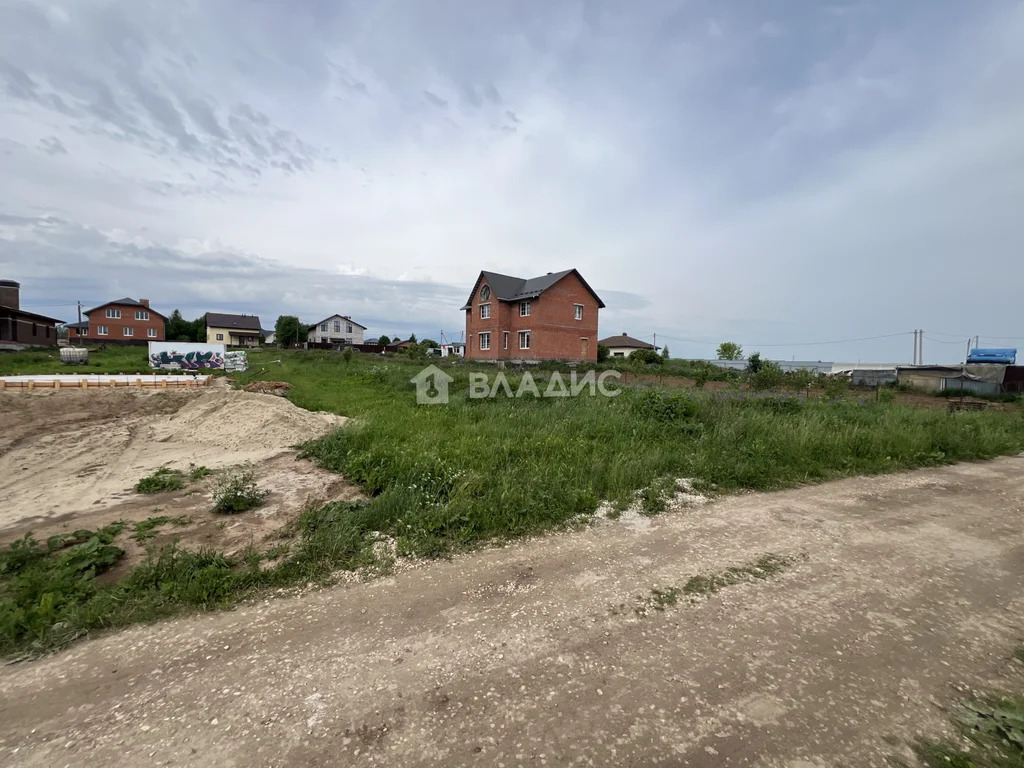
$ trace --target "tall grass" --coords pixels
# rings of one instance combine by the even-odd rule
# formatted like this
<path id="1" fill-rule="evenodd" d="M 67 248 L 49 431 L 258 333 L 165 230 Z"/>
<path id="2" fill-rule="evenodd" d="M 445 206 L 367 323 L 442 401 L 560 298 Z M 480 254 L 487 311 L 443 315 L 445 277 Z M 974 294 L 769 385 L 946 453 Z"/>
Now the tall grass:
<path id="1" fill-rule="evenodd" d="M 511 538 L 559 527 L 593 511 L 602 499 L 628 503 L 638 490 L 684 475 L 705 491 L 766 490 L 854 474 L 867 474 L 1017 453 L 1024 449 L 1024 410 L 956 413 L 855 400 L 806 400 L 789 396 L 718 396 L 650 388 L 625 388 L 617 398 L 469 399 L 467 365 L 446 368 L 454 377 L 448 406 L 416 406 L 411 381 L 419 365 L 361 355 L 349 362 L 333 353 L 253 352 L 250 377 L 291 382 L 290 399 L 301 407 L 353 416 L 352 424 L 303 447 L 307 455 L 366 489 L 368 502 L 330 504 L 305 511 L 296 521 L 289 551 L 272 559 L 254 552 L 234 559 L 217 552 L 188 552 L 172 547 L 152 552 L 150 559 L 117 584 L 98 586 L 93 567 L 67 572 L 66 563 L 85 554 L 66 551 L 67 541 L 44 553 L 24 543 L 17 552 L 0 553 L 0 653 L 54 647 L 89 631 L 169 615 L 185 609 L 208 610 L 229 605 L 259 589 L 317 580 L 337 569 L 354 569 L 381 561 L 378 545 L 384 540 L 406 556 L 443 556 L 488 540 Z M 109 547 L 102 551 L 104 568 L 116 552 Z"/>

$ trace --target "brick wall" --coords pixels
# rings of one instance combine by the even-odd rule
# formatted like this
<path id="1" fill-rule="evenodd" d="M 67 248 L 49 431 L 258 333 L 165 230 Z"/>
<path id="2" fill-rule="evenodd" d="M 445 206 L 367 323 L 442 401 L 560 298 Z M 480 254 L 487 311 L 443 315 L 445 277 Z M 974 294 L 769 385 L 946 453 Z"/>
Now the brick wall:
<path id="1" fill-rule="evenodd" d="M 548 360 L 555 359 L 596 361 L 598 332 L 598 302 L 575 274 L 569 274 L 536 298 L 530 300 L 530 315 L 521 317 L 520 302 L 500 302 L 491 295 L 491 318 L 480 319 L 480 291 L 485 281 L 478 286 L 466 315 L 467 358 L 482 360 Z M 530 349 L 520 349 L 519 331 L 530 331 Z M 490 332 L 490 350 L 481 350 L 479 333 Z M 584 308 L 582 320 L 575 320 L 575 307 L 578 303 Z M 504 348 L 503 335 L 508 332 L 508 349 Z"/>
<path id="2" fill-rule="evenodd" d="M 89 326 L 88 333 L 84 338 L 92 342 L 129 341 L 138 342 L 165 341 L 165 319 L 151 310 L 143 307 L 116 304 L 102 307 L 92 311 L 87 318 Z M 135 312 L 149 312 L 149 320 L 135 320 Z M 107 310 L 120 310 L 120 318 L 106 318 Z M 107 330 L 107 335 L 99 335 L 97 328 L 104 325 Z M 124 332 L 125 327 L 132 329 L 132 336 L 126 336 Z M 149 329 L 155 329 L 155 336 L 148 335 Z M 72 334 L 72 338 L 80 338 Z"/>

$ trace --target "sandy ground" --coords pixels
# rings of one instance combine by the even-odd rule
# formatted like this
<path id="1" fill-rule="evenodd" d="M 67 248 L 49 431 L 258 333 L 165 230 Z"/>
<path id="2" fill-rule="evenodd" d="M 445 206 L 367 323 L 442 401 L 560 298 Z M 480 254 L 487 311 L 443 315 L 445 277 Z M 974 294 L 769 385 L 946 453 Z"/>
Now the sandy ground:
<path id="1" fill-rule="evenodd" d="M 230 552 L 261 544 L 311 503 L 356 497 L 360 493 L 339 476 L 297 459 L 296 445 L 344 425 L 344 417 L 301 410 L 281 397 L 222 389 L 153 391 L 132 389 L 45 391 L 0 393 L 0 545 L 31 531 L 40 541 L 55 533 L 84 528 L 96 528 L 117 520 L 138 521 L 157 515 L 189 518 L 187 526 L 166 526 L 146 546 L 178 538 L 184 546 L 206 545 Z M 260 488 L 270 493 L 261 508 L 228 518 L 212 514 L 212 491 L 216 474 L 179 491 L 148 495 L 133 492 L 136 481 L 163 466 L 188 471 L 191 466 L 205 466 L 215 471 L 251 465 Z M 118 540 L 129 554 L 111 577 L 131 567 L 145 555 L 144 547 Z"/>
<path id="2" fill-rule="evenodd" d="M 460 765 L 784 766 L 790 768 L 886 765 L 890 755 L 908 756 L 908 740 L 949 734 L 948 708 L 971 689 L 1021 689 L 1024 669 L 1009 657 L 1024 634 L 1024 457 L 874 478 L 860 478 L 779 493 L 736 496 L 653 519 L 623 520 L 404 570 L 386 579 L 259 602 L 232 612 L 181 619 L 90 640 L 54 657 L 0 668 L 0 762 L 9 765 L 215 765 L 219 766 Z M 641 617 L 627 608 L 656 587 L 681 586 L 691 576 L 749 562 L 766 553 L 802 556 L 797 565 L 768 581 L 745 583 Z"/>

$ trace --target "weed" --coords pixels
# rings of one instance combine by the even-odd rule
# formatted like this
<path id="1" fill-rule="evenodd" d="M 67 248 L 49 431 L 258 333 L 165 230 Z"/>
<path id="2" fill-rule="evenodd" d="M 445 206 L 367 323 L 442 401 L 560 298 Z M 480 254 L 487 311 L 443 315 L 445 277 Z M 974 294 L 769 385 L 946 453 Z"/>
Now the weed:
<path id="1" fill-rule="evenodd" d="M 665 589 L 652 588 L 650 596 L 638 599 L 637 604 L 633 610 L 636 615 L 643 617 L 649 615 L 651 611 L 664 612 L 667 607 L 676 606 L 681 591 L 675 587 L 669 587 Z"/>
<path id="2" fill-rule="evenodd" d="M 247 467 L 227 474 L 218 482 L 213 492 L 214 512 L 222 514 L 235 514 L 261 506 L 268 493 L 258 488 L 253 471 Z"/>
<path id="3" fill-rule="evenodd" d="M 191 482 L 196 482 L 206 477 L 211 474 L 211 470 L 205 466 L 200 466 L 190 465 L 190 469 L 188 475 Z"/>
<path id="4" fill-rule="evenodd" d="M 136 522 L 131 537 L 140 543 L 156 536 L 157 529 L 165 525 L 185 526 L 190 522 L 190 518 L 183 516 L 174 517 L 166 516 L 154 516 L 144 520 Z"/>
<path id="5" fill-rule="evenodd" d="M 730 567 L 716 574 L 692 576 L 686 583 L 682 589 L 685 594 L 694 596 L 713 594 L 721 589 L 744 581 L 761 580 L 768 579 L 793 565 L 798 559 L 794 557 L 766 554 L 753 563 L 735 567 Z"/>
<path id="6" fill-rule="evenodd" d="M 1014 658 L 1018 661 L 1024 664 L 1024 646 L 1020 646 L 1014 650 Z"/>
<path id="7" fill-rule="evenodd" d="M 648 486 L 639 492 L 640 508 L 641 514 L 652 516 L 664 511 L 676 488 L 676 481 L 670 477 L 662 477 L 656 479 Z"/>
<path id="8" fill-rule="evenodd" d="M 1024 764 L 1024 697 L 995 697 L 985 700 L 962 703 L 955 720 L 967 743 L 963 748 L 944 743 L 920 741 L 915 745 L 914 751 L 927 768 L 1018 768 Z"/>
<path id="9" fill-rule="evenodd" d="M 150 475 L 139 480 L 134 488 L 137 493 L 152 494 L 178 490 L 185 486 L 184 474 L 178 470 L 162 467 Z"/>

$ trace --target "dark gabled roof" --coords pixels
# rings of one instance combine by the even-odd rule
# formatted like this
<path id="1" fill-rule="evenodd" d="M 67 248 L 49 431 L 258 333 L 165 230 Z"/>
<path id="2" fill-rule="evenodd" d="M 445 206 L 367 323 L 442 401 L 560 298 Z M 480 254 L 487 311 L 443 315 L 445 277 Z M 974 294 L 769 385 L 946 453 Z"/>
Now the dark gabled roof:
<path id="1" fill-rule="evenodd" d="M 252 331 L 262 333 L 262 327 L 258 316 L 252 315 L 240 315 L 216 313 L 206 313 L 206 327 L 210 327 Z"/>
<path id="2" fill-rule="evenodd" d="M 546 290 L 565 277 L 574 273 L 587 290 L 592 294 L 598 304 L 599 308 L 604 308 L 605 304 L 575 268 L 527 279 L 510 276 L 483 270 L 475 283 L 466 304 L 462 307 L 463 311 L 472 305 L 473 298 L 482 280 L 485 280 L 491 289 L 493 298 L 502 301 L 516 301 L 538 297 Z"/>
<path id="3" fill-rule="evenodd" d="M 82 313 L 87 316 L 93 312 L 114 305 L 119 305 L 139 307 L 161 317 L 167 321 L 167 317 L 141 302 L 131 298 L 126 297 L 124 298 L 107 302 Z"/>
<path id="4" fill-rule="evenodd" d="M 658 349 L 654 345 L 629 336 L 625 332 L 620 335 L 608 337 L 598 341 L 598 344 L 608 347 L 652 349 L 653 350 Z"/>
<path id="5" fill-rule="evenodd" d="M 65 326 L 70 329 L 83 329 L 88 328 L 90 322 L 86 321 L 79 322 L 69 323 Z"/>
<path id="6" fill-rule="evenodd" d="M 0 305 L 0 311 L 8 314 L 19 315 L 38 321 L 45 323 L 61 324 L 64 321 L 17 308 L 4 305 Z"/>
<path id="7" fill-rule="evenodd" d="M 353 320 L 351 317 L 342 315 L 336 314 L 327 317 L 320 321 L 319 321 L 313 325 L 318 326 L 325 322 L 329 321 L 335 318 L 340 318 L 353 325 L 365 330 L 368 328 Z"/>

